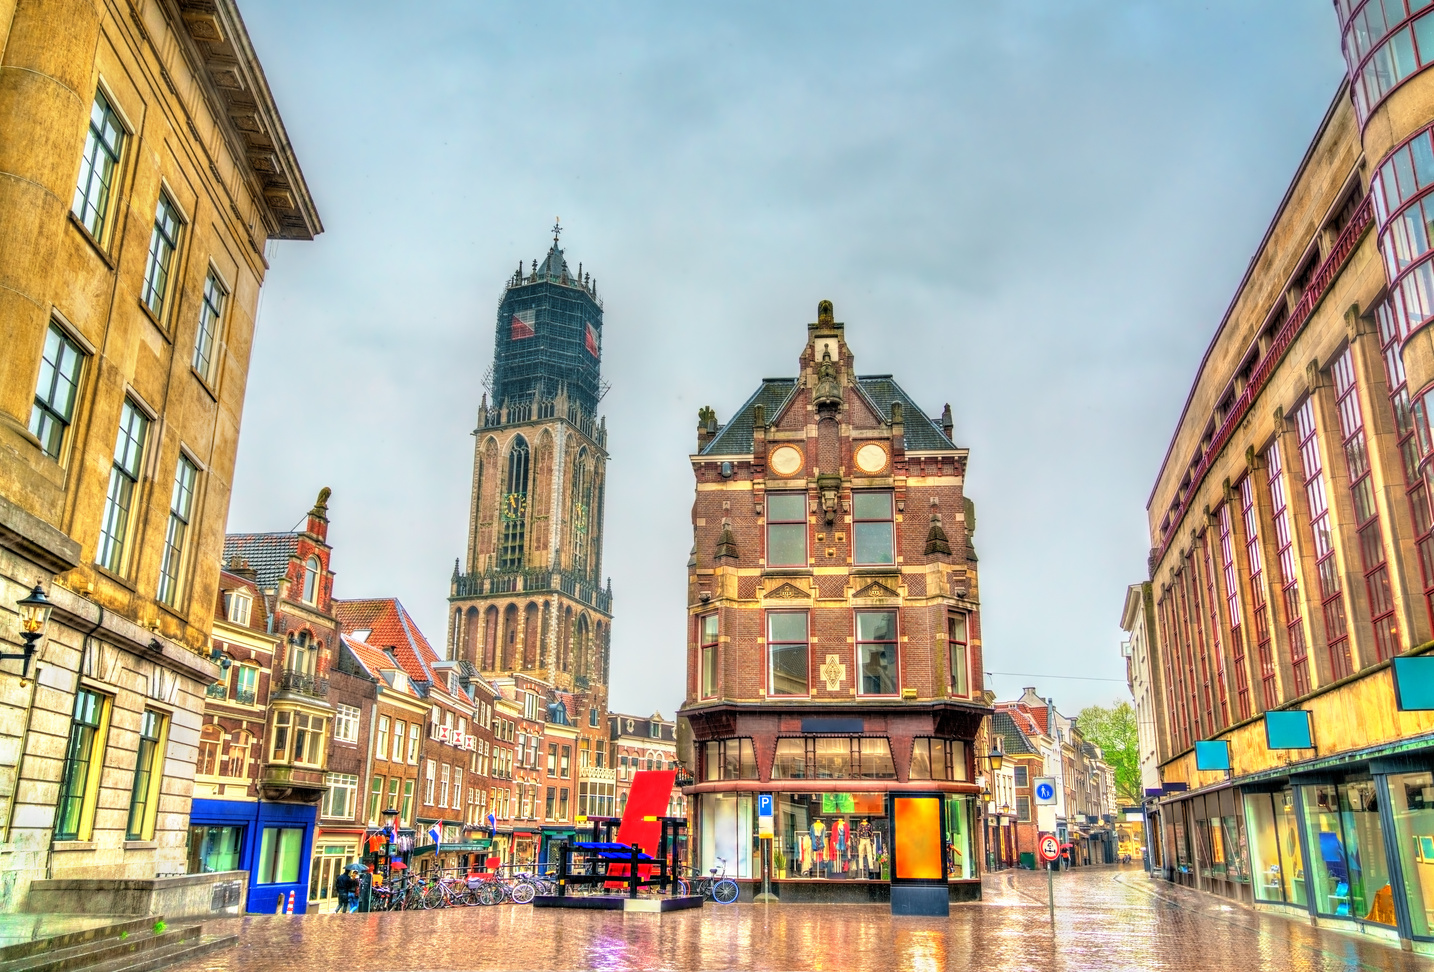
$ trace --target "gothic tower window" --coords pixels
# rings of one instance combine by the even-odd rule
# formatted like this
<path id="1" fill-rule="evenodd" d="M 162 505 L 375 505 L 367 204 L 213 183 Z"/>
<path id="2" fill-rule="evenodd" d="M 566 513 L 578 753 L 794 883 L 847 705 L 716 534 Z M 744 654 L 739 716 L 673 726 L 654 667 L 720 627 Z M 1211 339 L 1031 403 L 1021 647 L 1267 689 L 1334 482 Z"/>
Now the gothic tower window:
<path id="1" fill-rule="evenodd" d="M 527 513 L 530 457 L 528 444 L 522 436 L 516 436 L 509 454 L 506 485 L 501 507 L 502 531 L 498 566 L 500 570 L 511 570 L 520 568 L 523 564 Z"/>
<path id="2" fill-rule="evenodd" d="M 572 541 L 572 566 L 575 571 L 585 572 L 587 564 L 587 543 L 591 510 L 591 479 L 587 472 L 588 453 L 585 447 L 579 451 L 574 467 L 571 492 L 571 510 L 570 514 Z"/>

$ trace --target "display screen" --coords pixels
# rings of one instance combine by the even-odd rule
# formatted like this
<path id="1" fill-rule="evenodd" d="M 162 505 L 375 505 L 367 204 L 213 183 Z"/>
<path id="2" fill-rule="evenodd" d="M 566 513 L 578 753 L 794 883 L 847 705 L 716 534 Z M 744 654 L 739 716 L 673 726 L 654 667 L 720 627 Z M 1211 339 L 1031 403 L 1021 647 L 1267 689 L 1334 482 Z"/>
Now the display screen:
<path id="1" fill-rule="evenodd" d="M 885 811 L 885 793 L 821 793 L 821 813 L 826 814 L 856 814 L 883 815 Z"/>
<path id="2" fill-rule="evenodd" d="M 893 812 L 896 880 L 941 880 L 945 877 L 943 870 L 941 811 L 939 797 L 914 797 L 894 796 L 893 801 Z"/>

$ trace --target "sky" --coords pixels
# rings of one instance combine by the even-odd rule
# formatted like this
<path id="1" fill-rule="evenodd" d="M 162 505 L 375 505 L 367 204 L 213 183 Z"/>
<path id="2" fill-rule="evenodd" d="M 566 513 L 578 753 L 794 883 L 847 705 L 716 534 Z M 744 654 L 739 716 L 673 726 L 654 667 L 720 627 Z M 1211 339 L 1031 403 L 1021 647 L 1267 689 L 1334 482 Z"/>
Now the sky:
<path id="1" fill-rule="evenodd" d="M 336 597 L 398 596 L 434 644 L 442 646 L 449 576 L 466 543 L 474 426 L 504 282 L 518 263 L 542 258 L 559 215 L 567 259 L 594 274 L 605 305 L 603 356 L 609 445 L 605 566 L 614 590 L 610 703 L 614 710 L 671 717 L 684 695 L 686 580 L 697 409 L 710 404 L 726 422 L 764 376 L 792 376 L 819 299 L 832 299 L 862 374 L 891 373 L 931 416 L 952 404 L 956 442 L 971 449 L 966 493 L 976 502 L 985 666 L 1000 699 L 1033 685 L 1065 712 L 1126 697 L 1119 622 L 1127 585 L 1144 580 L 1150 535 L 1144 507 L 1200 358 L 1343 76 L 1335 14 L 1328 0 L 952 0 L 931 4 L 780 3 L 372 3 L 361 0 L 242 0 L 241 9 L 326 229 L 316 241 L 272 243 L 249 379 L 229 531 L 291 530 L 328 485 Z"/>

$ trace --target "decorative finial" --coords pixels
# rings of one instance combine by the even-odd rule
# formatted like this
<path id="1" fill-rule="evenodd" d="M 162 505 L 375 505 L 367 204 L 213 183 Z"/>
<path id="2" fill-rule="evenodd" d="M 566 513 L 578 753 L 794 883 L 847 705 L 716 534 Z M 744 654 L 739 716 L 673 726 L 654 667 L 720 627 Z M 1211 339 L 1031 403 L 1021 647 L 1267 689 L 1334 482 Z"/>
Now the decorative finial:
<path id="1" fill-rule="evenodd" d="M 562 230 L 560 223 L 560 217 L 555 217 L 555 223 L 552 229 L 554 246 L 556 247 L 559 242 L 559 237 Z"/>
<path id="2" fill-rule="evenodd" d="M 328 501 L 332 492 L 329 487 L 324 487 L 318 492 L 316 503 L 311 511 L 311 515 L 322 518 L 326 516 Z"/>
<path id="3" fill-rule="evenodd" d="M 818 307 L 818 325 L 829 325 L 833 324 L 834 318 L 834 309 L 831 300 L 820 300 Z"/>

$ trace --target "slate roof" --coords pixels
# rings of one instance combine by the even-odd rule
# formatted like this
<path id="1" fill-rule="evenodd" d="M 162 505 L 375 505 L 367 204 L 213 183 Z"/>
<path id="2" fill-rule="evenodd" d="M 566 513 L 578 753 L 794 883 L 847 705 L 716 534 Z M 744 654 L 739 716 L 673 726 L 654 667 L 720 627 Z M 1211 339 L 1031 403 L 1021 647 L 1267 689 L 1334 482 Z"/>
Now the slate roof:
<path id="1" fill-rule="evenodd" d="M 298 533 L 283 533 L 237 534 L 225 535 L 224 563 L 231 567 L 237 566 L 236 560 L 245 561 L 256 573 L 259 588 L 272 588 L 286 575 L 292 557 L 297 553 Z"/>
<path id="2" fill-rule="evenodd" d="M 946 436 L 937 421 L 930 419 L 890 375 L 857 376 L 857 387 L 880 415 L 889 416 L 891 404 L 899 401 L 903 406 L 904 433 L 907 451 L 948 450 L 958 448 Z M 699 454 L 713 456 L 750 454 L 754 448 L 753 419 L 754 405 L 763 404 L 767 421 L 773 421 L 797 388 L 797 378 L 765 378 L 758 389 Z"/>
<path id="3" fill-rule="evenodd" d="M 1033 745 L 1017 725 L 1010 713 L 998 711 L 992 716 L 991 732 L 1002 739 L 1004 752 L 1007 756 L 1040 755 L 1040 751 Z"/>

